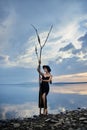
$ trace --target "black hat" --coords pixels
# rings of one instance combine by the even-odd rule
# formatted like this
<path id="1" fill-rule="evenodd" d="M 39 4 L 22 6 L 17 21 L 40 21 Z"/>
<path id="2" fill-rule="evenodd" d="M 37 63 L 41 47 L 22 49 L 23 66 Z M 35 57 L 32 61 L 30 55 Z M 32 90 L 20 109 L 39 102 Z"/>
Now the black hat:
<path id="1" fill-rule="evenodd" d="M 51 72 L 51 68 L 47 65 L 43 65 L 43 69 L 46 68 L 47 68 L 48 72 Z"/>

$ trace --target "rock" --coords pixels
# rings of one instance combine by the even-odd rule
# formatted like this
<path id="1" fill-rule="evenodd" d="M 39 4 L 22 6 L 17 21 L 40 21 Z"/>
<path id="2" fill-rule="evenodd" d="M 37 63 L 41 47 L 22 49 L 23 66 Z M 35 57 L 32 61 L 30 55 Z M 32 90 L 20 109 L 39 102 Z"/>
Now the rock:
<path id="1" fill-rule="evenodd" d="M 76 130 L 81 130 L 81 128 L 77 128 Z"/>
<path id="2" fill-rule="evenodd" d="M 81 130 L 87 130 L 87 128 L 83 127 L 82 128 Z"/>
<path id="3" fill-rule="evenodd" d="M 69 128 L 68 130 L 75 130 L 73 128 Z"/>
<path id="4" fill-rule="evenodd" d="M 86 120 L 82 122 L 85 124 L 87 124 L 87 120 Z"/>
<path id="5" fill-rule="evenodd" d="M 61 122 L 58 122 L 53 126 L 58 127 L 56 126 L 61 126 L 62 125 Z"/>
<path id="6" fill-rule="evenodd" d="M 19 123 L 15 123 L 13 124 L 14 128 L 16 128 L 20 127 L 20 124 Z"/>
<path id="7" fill-rule="evenodd" d="M 80 110 L 82 108 L 79 107 L 76 109 Z"/>
<path id="8" fill-rule="evenodd" d="M 44 121 L 47 122 L 48 122 L 52 119 L 49 118 Z"/>
<path id="9" fill-rule="evenodd" d="M 42 124 L 38 125 L 39 124 L 35 125 L 35 128 L 42 128 L 44 126 L 40 125 Z"/>
<path id="10" fill-rule="evenodd" d="M 45 122 L 55 123 L 59 122 L 53 119 L 49 119 L 51 118 L 47 119 L 46 118 Z"/>
<path id="11" fill-rule="evenodd" d="M 70 121 L 67 121 L 66 124 L 70 124 Z"/>
<path id="12" fill-rule="evenodd" d="M 64 119 L 62 117 L 59 121 L 59 122 L 64 123 Z"/>
<path id="13" fill-rule="evenodd" d="M 85 114 L 83 115 L 87 117 L 87 113 L 83 113 Z"/>
<path id="14" fill-rule="evenodd" d="M 52 118 L 50 122 L 53 123 L 57 123 L 58 121 L 53 119 Z"/>
<path id="15" fill-rule="evenodd" d="M 79 120 L 82 121 L 87 120 L 87 118 L 83 117 L 80 117 Z"/>

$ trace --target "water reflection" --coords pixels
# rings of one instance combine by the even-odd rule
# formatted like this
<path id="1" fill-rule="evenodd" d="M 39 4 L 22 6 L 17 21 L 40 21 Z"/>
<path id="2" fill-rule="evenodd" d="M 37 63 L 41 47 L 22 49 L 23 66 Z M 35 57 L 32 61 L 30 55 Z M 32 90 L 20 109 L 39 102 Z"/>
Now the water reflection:
<path id="1" fill-rule="evenodd" d="M 35 114 L 38 114 L 38 110 L 37 103 L 36 102 L 32 102 L 32 103 L 17 104 L 12 104 L 14 105 L 8 104 L 4 104 L 0 106 L 0 119 L 4 119 L 9 118 L 9 119 L 14 118 L 19 118 L 30 117 Z"/>
<path id="2" fill-rule="evenodd" d="M 60 87 L 56 86 L 52 86 L 51 88 L 51 92 L 53 93 L 57 93 L 68 94 L 76 94 L 83 95 L 87 95 L 87 84 L 68 84 L 63 87 L 59 86 Z"/>
<path id="3" fill-rule="evenodd" d="M 8 119 L 15 118 L 19 118 L 30 117 L 34 115 L 38 115 L 38 85 L 27 85 L 25 88 L 25 85 L 9 85 L 3 85 L 5 86 L 0 86 L 0 119 L 5 119 L 10 118 Z M 54 114 L 58 113 L 62 111 L 63 113 L 66 109 L 70 110 L 73 109 L 77 109 L 79 107 L 87 107 L 87 84 L 73 84 L 75 85 L 69 84 L 65 84 L 61 85 L 59 84 L 55 84 L 57 85 L 52 85 L 50 88 L 50 92 L 48 96 L 48 107 L 49 113 L 54 113 Z"/>

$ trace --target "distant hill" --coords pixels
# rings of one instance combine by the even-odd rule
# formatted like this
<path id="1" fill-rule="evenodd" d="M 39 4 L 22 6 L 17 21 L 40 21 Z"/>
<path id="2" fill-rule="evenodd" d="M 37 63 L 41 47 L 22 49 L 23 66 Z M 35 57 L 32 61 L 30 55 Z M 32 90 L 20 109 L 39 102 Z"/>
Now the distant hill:
<path id="1" fill-rule="evenodd" d="M 87 84 L 87 82 L 55 82 L 52 84 Z"/>

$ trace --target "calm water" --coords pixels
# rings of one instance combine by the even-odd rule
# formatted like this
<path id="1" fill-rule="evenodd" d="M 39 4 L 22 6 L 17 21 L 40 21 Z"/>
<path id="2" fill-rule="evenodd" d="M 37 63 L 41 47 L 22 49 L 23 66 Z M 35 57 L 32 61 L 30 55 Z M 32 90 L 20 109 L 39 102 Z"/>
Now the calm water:
<path id="1" fill-rule="evenodd" d="M 17 118 L 29 117 L 34 115 L 38 115 L 38 84 L 32 83 L 28 84 L 24 84 L 12 85 L 0 85 L 0 119 Z M 48 96 L 48 105 L 49 113 L 57 113 L 61 111 L 65 111 L 67 109 L 69 110 L 78 108 L 79 107 L 87 107 L 87 84 L 54 84 L 50 86 L 50 92 Z"/>

